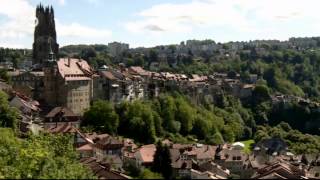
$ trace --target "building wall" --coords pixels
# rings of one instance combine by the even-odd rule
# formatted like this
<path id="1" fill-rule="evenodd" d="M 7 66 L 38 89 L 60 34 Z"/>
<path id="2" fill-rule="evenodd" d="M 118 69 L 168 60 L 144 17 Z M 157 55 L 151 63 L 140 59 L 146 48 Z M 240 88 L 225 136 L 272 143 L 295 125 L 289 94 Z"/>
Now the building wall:
<path id="1" fill-rule="evenodd" d="M 44 76 L 37 76 L 33 74 L 30 72 L 26 72 L 12 77 L 13 88 L 17 91 L 34 99 L 40 99 L 42 98 L 44 82 Z"/>
<path id="2" fill-rule="evenodd" d="M 61 78 L 57 71 L 56 67 L 47 67 L 45 68 L 44 69 L 44 76 L 45 74 L 44 83 L 44 98 L 48 106 L 49 106 L 53 107 L 58 105 L 57 100 L 58 91 L 57 86 L 59 78 Z M 64 86 L 64 84 L 60 84 L 60 86 Z M 59 94 L 62 96 L 63 96 L 63 94 Z"/>
<path id="3" fill-rule="evenodd" d="M 78 115 L 83 115 L 84 111 L 90 107 L 90 103 L 92 99 L 93 89 L 92 91 L 93 85 L 92 80 L 83 80 L 67 81 L 61 77 L 54 66 L 53 68 L 45 68 L 45 82 L 44 80 L 45 88 L 45 99 L 49 106 L 53 107 L 58 106 L 64 106 L 68 108 Z"/>
<path id="4" fill-rule="evenodd" d="M 66 93 L 66 107 L 67 107 L 72 110 L 75 114 L 79 114 L 82 115 L 86 109 L 90 108 L 91 96 L 91 81 L 68 81 L 67 84 L 64 89 L 61 90 L 62 93 Z M 63 103 L 64 100 L 60 101 Z M 59 97 L 64 98 L 64 97 L 59 96 Z"/>

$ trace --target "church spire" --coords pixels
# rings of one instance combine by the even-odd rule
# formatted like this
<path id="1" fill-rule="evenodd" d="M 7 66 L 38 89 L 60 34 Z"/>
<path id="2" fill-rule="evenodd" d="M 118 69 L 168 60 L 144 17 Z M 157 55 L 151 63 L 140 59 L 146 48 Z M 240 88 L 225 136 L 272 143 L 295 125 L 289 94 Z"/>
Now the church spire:
<path id="1" fill-rule="evenodd" d="M 52 52 L 54 56 L 58 55 L 59 46 L 57 43 L 54 15 L 54 10 L 52 6 L 48 6 L 44 7 L 41 3 L 37 6 L 36 11 L 37 22 L 34 33 L 33 55 L 33 64 L 38 64 L 43 65 L 44 61 L 48 61 L 48 55 Z"/>

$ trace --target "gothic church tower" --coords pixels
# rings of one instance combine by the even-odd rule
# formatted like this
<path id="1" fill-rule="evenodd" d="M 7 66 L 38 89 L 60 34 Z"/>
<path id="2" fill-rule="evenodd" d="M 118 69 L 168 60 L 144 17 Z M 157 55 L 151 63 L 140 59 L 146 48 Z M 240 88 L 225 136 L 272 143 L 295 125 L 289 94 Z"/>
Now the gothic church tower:
<path id="1" fill-rule="evenodd" d="M 48 56 L 51 50 L 57 57 L 59 49 L 59 44 L 57 44 L 57 40 L 56 33 L 54 15 L 54 11 L 52 7 L 53 6 L 44 8 L 41 4 L 36 8 L 36 25 L 34 33 L 33 54 L 33 64 L 37 64 L 41 66 L 43 66 L 46 61 L 48 60 Z"/>

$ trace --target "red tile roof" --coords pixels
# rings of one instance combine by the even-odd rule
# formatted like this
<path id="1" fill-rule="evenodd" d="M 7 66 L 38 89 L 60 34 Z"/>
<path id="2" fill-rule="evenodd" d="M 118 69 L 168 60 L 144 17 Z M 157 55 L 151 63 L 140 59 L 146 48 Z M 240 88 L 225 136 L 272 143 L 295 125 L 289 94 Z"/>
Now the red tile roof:
<path id="1" fill-rule="evenodd" d="M 154 155 L 156 151 L 156 146 L 153 144 L 149 144 L 151 145 L 146 145 L 142 146 L 138 149 L 136 153 L 139 154 L 143 163 L 152 163 L 154 159 Z"/>
<path id="2" fill-rule="evenodd" d="M 94 74 L 92 69 L 85 60 L 68 58 L 62 58 L 64 59 L 60 59 L 57 61 L 58 69 L 60 74 L 66 81 L 81 80 L 90 80 L 90 76 L 91 76 Z"/>

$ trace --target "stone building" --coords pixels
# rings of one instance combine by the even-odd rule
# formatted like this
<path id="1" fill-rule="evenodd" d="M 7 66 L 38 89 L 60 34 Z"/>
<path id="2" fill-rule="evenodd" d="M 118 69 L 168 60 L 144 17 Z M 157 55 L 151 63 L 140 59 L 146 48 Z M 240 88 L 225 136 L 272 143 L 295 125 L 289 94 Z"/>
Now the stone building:
<path id="1" fill-rule="evenodd" d="M 83 114 L 84 110 L 90 107 L 90 103 L 92 98 L 93 90 L 92 91 L 93 83 L 92 79 L 93 73 L 91 68 L 85 60 L 77 59 L 65 58 L 67 59 L 60 59 L 57 61 L 51 60 L 44 69 L 45 78 L 44 83 L 45 90 L 44 92 L 45 100 L 48 105 L 52 107 L 59 106 L 67 107 L 76 114 L 81 115 Z"/>
<path id="2" fill-rule="evenodd" d="M 44 85 L 44 73 L 41 71 L 28 71 L 26 72 L 20 72 L 20 73 L 16 75 L 11 77 L 12 79 L 13 89 L 14 87 L 15 91 L 19 92 L 25 95 L 34 99 L 38 99 L 38 100 L 43 98 L 42 96 Z"/>

